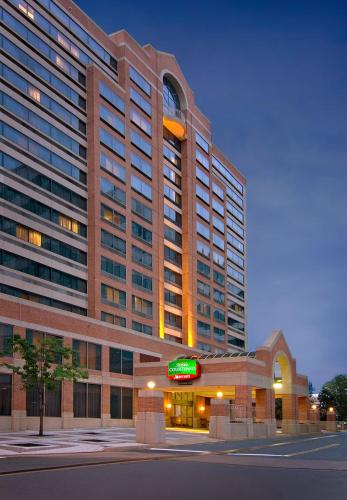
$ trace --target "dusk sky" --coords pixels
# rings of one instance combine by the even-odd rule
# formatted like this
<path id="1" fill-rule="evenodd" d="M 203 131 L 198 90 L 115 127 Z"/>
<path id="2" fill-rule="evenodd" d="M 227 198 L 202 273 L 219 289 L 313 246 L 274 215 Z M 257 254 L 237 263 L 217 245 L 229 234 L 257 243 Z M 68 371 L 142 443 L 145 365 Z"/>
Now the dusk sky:
<path id="1" fill-rule="evenodd" d="M 108 34 L 124 28 L 141 44 L 151 43 L 155 48 L 174 54 L 193 91 L 198 105 L 211 121 L 214 142 L 248 178 L 248 262 L 249 295 L 249 348 L 254 349 L 275 329 L 282 329 L 297 361 L 298 372 L 306 373 L 318 391 L 320 385 L 337 374 L 347 372 L 347 66 L 347 2 L 291 1 L 284 2 L 248 1 L 183 1 L 169 2 L 143 1 L 78 0 L 79 4 Z"/>

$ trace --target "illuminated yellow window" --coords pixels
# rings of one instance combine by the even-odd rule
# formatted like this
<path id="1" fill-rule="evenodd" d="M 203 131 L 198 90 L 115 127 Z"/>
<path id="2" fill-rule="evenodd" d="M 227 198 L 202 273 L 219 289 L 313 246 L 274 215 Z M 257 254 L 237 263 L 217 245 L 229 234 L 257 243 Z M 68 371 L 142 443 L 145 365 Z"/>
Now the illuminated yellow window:
<path id="1" fill-rule="evenodd" d="M 56 55 L 56 64 L 65 71 L 68 71 L 68 66 L 66 62 L 58 55 Z"/>
<path id="2" fill-rule="evenodd" d="M 59 218 L 59 225 L 64 228 L 70 230 L 71 230 L 71 220 L 68 218 L 64 216 L 60 215 Z"/>
<path id="3" fill-rule="evenodd" d="M 29 87 L 29 91 L 28 92 L 30 97 L 39 102 L 41 101 L 41 96 L 40 92 L 37 88 L 33 87 Z"/>
<path id="4" fill-rule="evenodd" d="M 107 296 L 107 300 L 113 302 L 114 300 L 114 298 L 113 289 L 109 287 L 106 288 Z"/>
<path id="5" fill-rule="evenodd" d="M 29 242 L 34 245 L 42 247 L 42 234 L 36 231 L 29 231 Z"/>
<path id="6" fill-rule="evenodd" d="M 78 234 L 79 230 L 79 226 L 78 222 L 74 221 L 72 221 L 71 229 L 74 233 Z"/>
<path id="7" fill-rule="evenodd" d="M 19 10 L 20 10 L 24 13 L 27 14 L 27 4 L 24 2 L 19 2 L 18 6 Z"/>
<path id="8" fill-rule="evenodd" d="M 17 225 L 16 228 L 16 237 L 22 240 L 27 241 L 29 240 L 29 236 L 28 231 L 27 229 L 21 226 Z"/>
<path id="9" fill-rule="evenodd" d="M 113 218 L 113 215 L 112 210 L 109 209 L 105 207 L 103 209 L 103 218 L 110 222 L 112 222 Z"/>
<path id="10" fill-rule="evenodd" d="M 28 6 L 27 15 L 30 19 L 34 20 L 34 12 L 32 8 Z"/>

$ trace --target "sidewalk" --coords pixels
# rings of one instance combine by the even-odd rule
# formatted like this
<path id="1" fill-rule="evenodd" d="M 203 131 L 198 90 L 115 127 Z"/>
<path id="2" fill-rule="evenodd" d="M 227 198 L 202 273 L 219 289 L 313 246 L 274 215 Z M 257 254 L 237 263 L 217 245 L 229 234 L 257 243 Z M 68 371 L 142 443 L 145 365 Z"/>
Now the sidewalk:
<path id="1" fill-rule="evenodd" d="M 128 449 L 140 449 L 147 446 L 136 442 L 136 431 L 134 428 L 115 427 L 104 429 L 76 429 L 47 431 L 44 437 L 38 437 L 36 432 L 32 431 L 26 431 L 7 433 L 0 433 L 0 458 L 31 455 L 46 455 L 99 452 L 109 449 L 127 450 Z M 207 433 L 191 432 L 184 430 L 173 430 L 171 429 L 166 431 L 166 446 L 183 445 L 188 445 L 206 442 L 212 442 L 215 440 L 210 439 Z"/>

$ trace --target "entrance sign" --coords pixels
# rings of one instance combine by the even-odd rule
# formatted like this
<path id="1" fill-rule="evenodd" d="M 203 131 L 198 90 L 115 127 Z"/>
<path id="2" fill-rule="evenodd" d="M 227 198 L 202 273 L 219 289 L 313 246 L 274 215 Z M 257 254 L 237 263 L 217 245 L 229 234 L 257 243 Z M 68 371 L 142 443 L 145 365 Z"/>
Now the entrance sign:
<path id="1" fill-rule="evenodd" d="M 200 365 L 197 360 L 193 359 L 180 359 L 169 362 L 167 370 L 167 377 L 172 380 L 181 381 L 190 380 L 195 379 L 200 377 L 201 373 L 201 369 Z"/>

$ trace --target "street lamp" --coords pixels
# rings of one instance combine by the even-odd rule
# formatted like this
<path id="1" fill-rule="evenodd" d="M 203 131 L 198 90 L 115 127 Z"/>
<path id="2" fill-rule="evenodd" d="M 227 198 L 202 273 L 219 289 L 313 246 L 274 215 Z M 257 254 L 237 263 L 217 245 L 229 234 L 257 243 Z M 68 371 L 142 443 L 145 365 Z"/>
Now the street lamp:
<path id="1" fill-rule="evenodd" d="M 150 389 L 154 389 L 156 385 L 154 381 L 150 381 L 147 383 L 147 387 Z"/>

